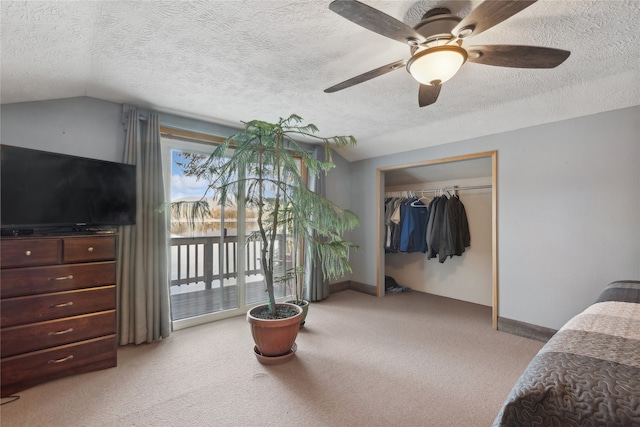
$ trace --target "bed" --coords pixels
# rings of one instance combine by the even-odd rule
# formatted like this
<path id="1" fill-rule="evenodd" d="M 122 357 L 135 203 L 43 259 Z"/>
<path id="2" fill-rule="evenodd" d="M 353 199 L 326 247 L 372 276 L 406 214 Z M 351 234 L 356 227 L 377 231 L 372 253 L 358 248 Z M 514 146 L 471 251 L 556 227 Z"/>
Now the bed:
<path id="1" fill-rule="evenodd" d="M 605 288 L 595 303 L 566 323 L 543 347 L 530 363 L 511 391 L 494 422 L 493 427 L 556 426 L 640 426 L 640 281 L 615 281 Z"/>

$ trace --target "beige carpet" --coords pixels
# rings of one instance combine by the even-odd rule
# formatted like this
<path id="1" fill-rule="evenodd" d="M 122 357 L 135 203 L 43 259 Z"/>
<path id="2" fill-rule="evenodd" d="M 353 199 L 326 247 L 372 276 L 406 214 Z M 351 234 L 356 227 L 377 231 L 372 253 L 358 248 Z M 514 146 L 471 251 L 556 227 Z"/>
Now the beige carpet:
<path id="1" fill-rule="evenodd" d="M 284 365 L 263 367 L 255 358 L 249 328 L 243 316 L 178 331 L 165 341 L 155 344 L 120 347 L 118 368 L 65 378 L 22 391 L 20 400 L 1 406 L 1 427 L 26 426 L 279 426 L 489 426 L 514 383 L 541 346 L 540 342 L 492 330 L 491 308 L 416 292 L 394 294 L 379 298 L 352 291 L 334 293 L 325 301 L 311 304 L 307 324 L 297 338 L 298 351 L 293 360 Z"/>

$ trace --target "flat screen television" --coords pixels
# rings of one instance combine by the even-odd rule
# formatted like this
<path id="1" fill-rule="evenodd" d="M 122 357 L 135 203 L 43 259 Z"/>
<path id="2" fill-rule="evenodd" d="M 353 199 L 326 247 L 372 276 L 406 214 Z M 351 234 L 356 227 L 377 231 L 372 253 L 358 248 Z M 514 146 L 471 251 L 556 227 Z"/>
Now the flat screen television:
<path id="1" fill-rule="evenodd" d="M 131 165 L 5 145 L 0 145 L 0 224 L 3 234 L 27 234 L 32 230 L 69 228 L 78 231 L 87 230 L 87 227 L 101 227 L 134 224 L 136 213 L 136 197 L 135 166 Z"/>

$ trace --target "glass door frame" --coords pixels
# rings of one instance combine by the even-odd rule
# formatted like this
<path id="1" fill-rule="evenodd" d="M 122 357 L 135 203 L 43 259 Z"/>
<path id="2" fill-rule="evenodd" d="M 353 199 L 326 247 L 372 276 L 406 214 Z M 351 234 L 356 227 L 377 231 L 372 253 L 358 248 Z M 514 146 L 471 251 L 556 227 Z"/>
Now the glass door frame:
<path id="1" fill-rule="evenodd" d="M 171 151 L 176 150 L 186 151 L 209 156 L 217 144 L 225 140 L 224 138 L 215 137 L 187 132 L 161 127 L 162 142 L 163 172 L 165 179 L 165 194 L 166 200 L 171 201 L 171 176 L 172 160 Z M 237 250 L 237 284 L 238 288 L 237 307 L 187 318 L 172 321 L 173 330 L 177 330 L 214 321 L 245 314 L 252 307 L 245 307 L 245 251 Z M 238 220 L 237 225 L 238 243 L 237 247 L 244 245 L 245 235 L 245 214 L 244 209 L 238 209 Z M 221 228 L 219 259 L 224 256 L 224 232 Z M 243 200 L 237 200 L 238 207 L 244 205 Z M 219 266 L 220 272 L 225 267 L 223 262 Z M 224 222 L 220 225 L 224 229 Z M 167 268 L 171 268 L 170 261 Z M 190 135 L 188 137 L 182 136 L 186 134 Z"/>

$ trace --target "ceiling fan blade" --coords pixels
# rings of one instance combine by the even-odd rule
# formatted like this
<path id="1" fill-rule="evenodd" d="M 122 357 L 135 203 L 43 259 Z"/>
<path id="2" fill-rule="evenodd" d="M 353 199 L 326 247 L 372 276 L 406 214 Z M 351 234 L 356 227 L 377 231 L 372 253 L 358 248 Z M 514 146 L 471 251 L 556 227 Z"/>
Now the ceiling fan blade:
<path id="1" fill-rule="evenodd" d="M 408 60 L 401 60 L 390 64 L 385 65 L 376 69 L 372 70 L 342 82 L 324 90 L 325 93 L 332 93 L 355 85 L 385 74 L 394 70 L 399 69 L 405 66 Z"/>
<path id="2" fill-rule="evenodd" d="M 335 0 L 329 5 L 329 9 L 354 23 L 379 34 L 403 43 L 416 44 L 423 43 L 426 39 L 412 28 L 400 21 L 378 10 L 360 2 L 353 0 Z"/>
<path id="3" fill-rule="evenodd" d="M 453 35 L 460 38 L 468 37 L 472 35 L 476 35 L 498 24 L 516 14 L 537 1 L 538 0 L 486 0 L 475 8 L 464 18 L 456 25 L 452 31 Z"/>
<path id="4" fill-rule="evenodd" d="M 441 84 L 431 85 L 427 85 L 421 84 L 419 90 L 419 106 L 422 107 L 435 103 L 438 98 L 441 88 Z"/>
<path id="5" fill-rule="evenodd" d="M 518 68 L 553 68 L 564 62 L 570 55 L 569 51 L 559 49 L 533 46 L 505 45 L 480 45 L 467 47 L 468 57 L 467 61 L 488 65 Z"/>

